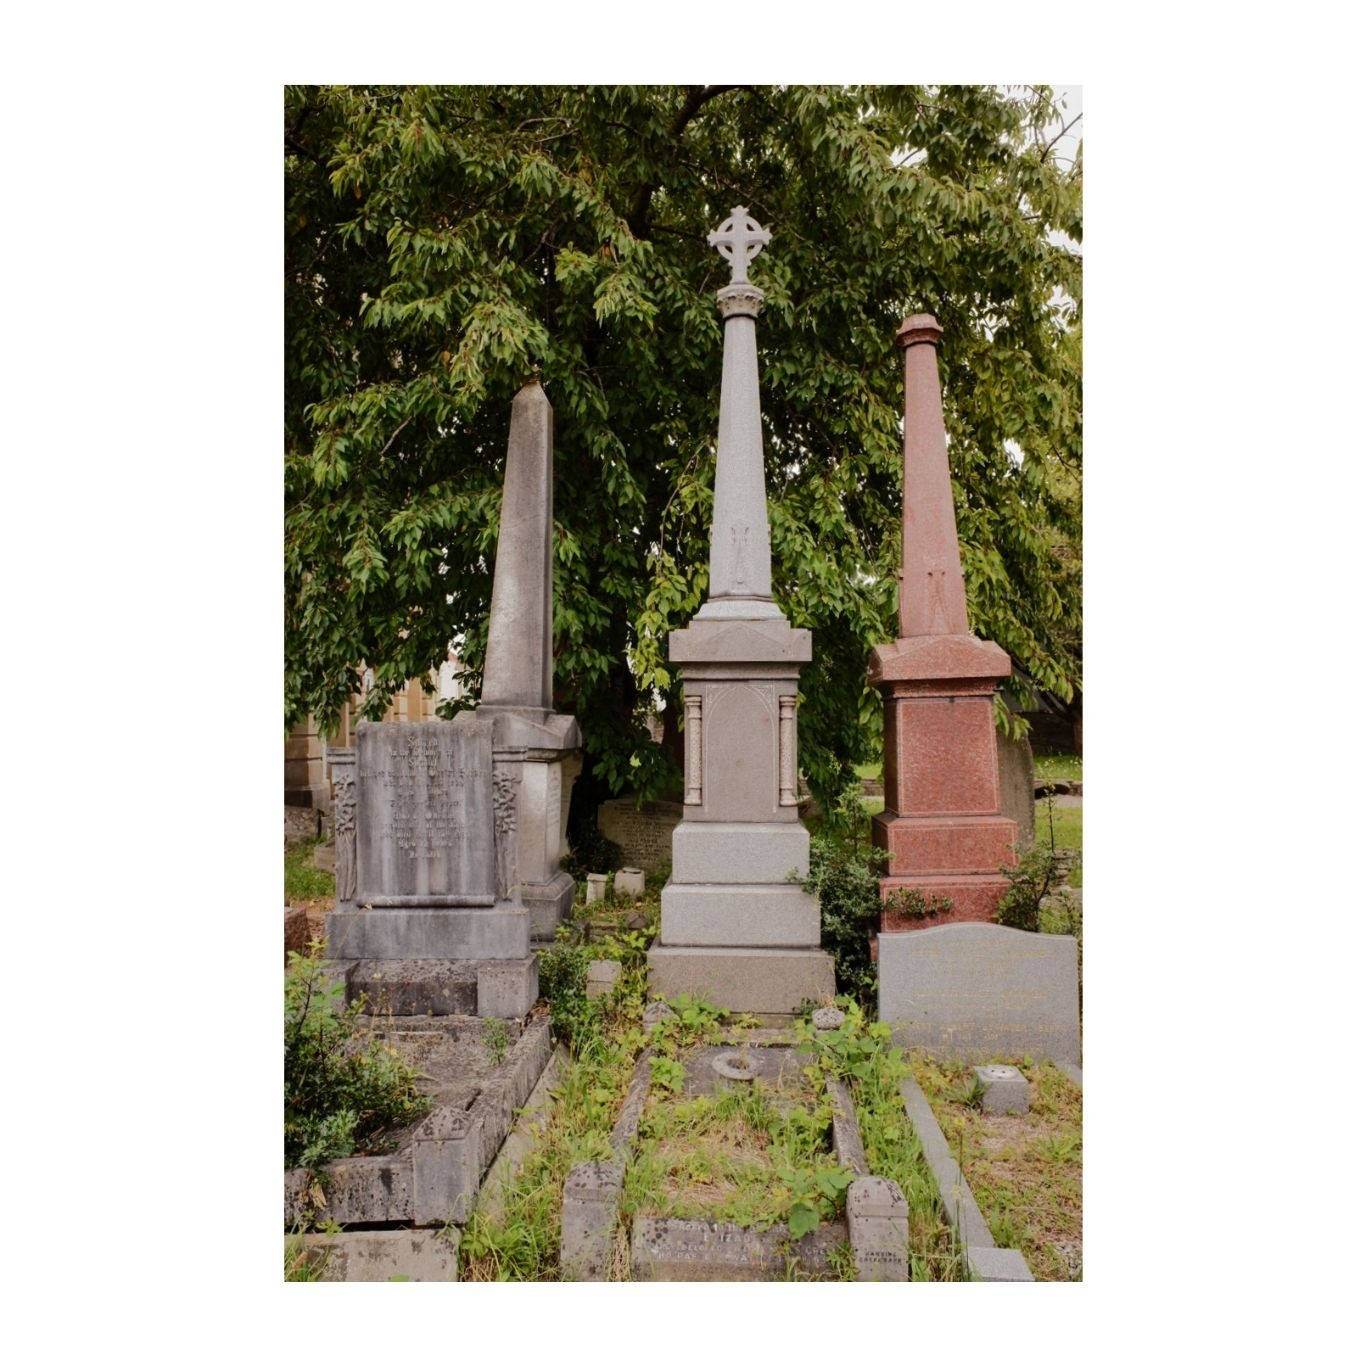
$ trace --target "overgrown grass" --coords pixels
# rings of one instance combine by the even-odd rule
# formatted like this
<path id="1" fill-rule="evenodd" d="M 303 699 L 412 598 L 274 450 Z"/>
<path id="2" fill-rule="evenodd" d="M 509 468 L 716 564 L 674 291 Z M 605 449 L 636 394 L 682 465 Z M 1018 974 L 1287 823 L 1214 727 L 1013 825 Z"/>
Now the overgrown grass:
<path id="1" fill-rule="evenodd" d="M 806 1024 L 796 1027 L 804 1049 L 811 1051 L 821 1072 L 842 1078 L 849 1086 L 870 1172 L 896 1181 L 908 1203 L 908 1272 L 911 1281 L 966 1281 L 967 1271 L 952 1234 L 942 1217 L 937 1192 L 921 1146 L 907 1116 L 899 1087 L 911 1070 L 905 1051 L 890 1044 L 891 1030 L 887 1024 L 867 1022 L 857 1003 L 842 997 L 836 1002 L 845 1012 L 846 1019 L 836 1032 L 817 1034 Z"/>
<path id="2" fill-rule="evenodd" d="M 1053 1064 L 1014 1060 L 1029 1082 L 1031 1112 L 1022 1116 L 987 1116 L 974 1104 L 971 1066 L 937 1062 L 916 1051 L 910 1064 L 998 1245 L 1019 1249 L 1037 1280 L 1076 1280 L 1081 1278 L 1082 1216 L 1082 1100 L 1080 1090 Z"/>
<path id="3" fill-rule="evenodd" d="M 715 1095 L 683 1098 L 656 1087 L 642 1120 L 637 1145 L 624 1185 L 623 1209 L 630 1215 L 721 1220 L 745 1227 L 765 1228 L 792 1219 L 795 1206 L 814 1190 L 823 1173 L 840 1186 L 840 1169 L 829 1151 L 830 1108 L 823 1096 L 813 1090 L 808 1078 L 792 1077 L 779 1086 L 759 1080 L 719 1088 Z"/>
<path id="4" fill-rule="evenodd" d="M 284 861 L 285 903 L 291 905 L 335 899 L 335 877 L 333 873 L 313 866 L 314 851 L 322 841 L 315 839 L 285 845 Z"/>

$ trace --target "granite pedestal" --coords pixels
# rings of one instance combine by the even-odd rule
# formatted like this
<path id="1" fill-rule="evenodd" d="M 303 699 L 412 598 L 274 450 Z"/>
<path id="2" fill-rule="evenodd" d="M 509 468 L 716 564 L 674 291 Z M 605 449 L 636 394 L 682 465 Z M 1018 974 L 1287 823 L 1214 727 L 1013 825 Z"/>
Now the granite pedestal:
<path id="1" fill-rule="evenodd" d="M 1000 868 L 1016 863 L 1017 825 L 1002 814 L 993 699 L 998 682 L 1011 674 L 1010 658 L 999 646 L 970 634 L 956 529 L 935 349 L 942 330 L 930 315 L 915 315 L 904 322 L 897 341 L 906 348 L 905 465 L 899 639 L 874 648 L 868 676 L 884 697 L 884 811 L 873 818 L 872 842 L 890 856 L 880 886 L 884 901 L 898 889 L 949 898 L 953 911 L 933 920 L 912 918 L 884 904 L 881 927 L 884 934 L 923 929 L 933 923 L 991 920 L 1009 884 Z"/>

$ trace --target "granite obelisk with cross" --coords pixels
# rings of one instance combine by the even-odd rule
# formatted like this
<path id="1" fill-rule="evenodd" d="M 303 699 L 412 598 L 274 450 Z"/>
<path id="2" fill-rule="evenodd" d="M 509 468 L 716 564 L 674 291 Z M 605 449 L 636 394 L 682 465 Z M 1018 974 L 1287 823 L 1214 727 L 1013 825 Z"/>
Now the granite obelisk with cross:
<path id="1" fill-rule="evenodd" d="M 573 896 L 573 882 L 558 866 L 567 802 L 562 800 L 561 768 L 574 758 L 580 735 L 574 717 L 555 715 L 551 702 L 551 408 L 538 383 L 532 381 L 514 399 L 481 704 L 447 722 L 357 724 L 355 754 L 355 894 L 327 918 L 328 952 L 345 973 L 348 999 L 366 996 L 372 1008 L 400 1015 L 451 1014 L 522 1017 L 538 998 L 538 973 L 530 942 L 537 913 L 549 935 Z"/>
<path id="2" fill-rule="evenodd" d="M 1015 862 L 1016 823 L 1002 815 L 994 720 L 994 695 L 998 681 L 1010 675 L 1010 657 L 996 644 L 971 635 L 956 530 L 936 349 L 943 330 L 932 315 L 918 314 L 905 319 L 896 339 L 905 350 L 903 553 L 899 605 L 899 640 L 874 647 L 868 675 L 884 698 L 884 810 L 873 818 L 873 843 L 889 852 L 886 874 L 881 880 L 883 933 L 913 930 L 955 921 L 989 921 L 1008 885 L 999 868 Z M 929 919 L 902 915 L 886 899 L 900 888 L 950 899 L 953 912 Z"/>
<path id="3" fill-rule="evenodd" d="M 810 631 L 792 628 L 773 599 L 759 398 L 756 321 L 764 295 L 748 278 L 748 263 L 771 239 L 741 206 L 708 239 L 730 263 L 731 281 L 716 295 L 725 326 L 708 597 L 687 628 L 669 633 L 670 660 L 681 666 L 684 700 L 684 810 L 674 834 L 672 876 L 663 892 L 660 936 L 648 955 L 651 994 L 668 999 L 686 992 L 724 1009 L 780 1019 L 796 1015 L 805 1001 L 830 999 L 834 992 L 833 962 L 819 947 L 820 923 L 817 901 L 791 878 L 808 872 L 809 838 L 797 815 L 796 696 L 800 666 L 811 659 Z"/>

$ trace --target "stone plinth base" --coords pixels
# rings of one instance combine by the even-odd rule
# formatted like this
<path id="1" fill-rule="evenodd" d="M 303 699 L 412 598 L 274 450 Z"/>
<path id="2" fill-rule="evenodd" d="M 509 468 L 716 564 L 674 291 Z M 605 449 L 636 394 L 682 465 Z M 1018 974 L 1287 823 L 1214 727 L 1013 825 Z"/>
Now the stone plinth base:
<path id="1" fill-rule="evenodd" d="M 334 911 L 327 916 L 328 956 L 335 959 L 523 959 L 529 951 L 530 913 L 526 908 L 509 906 L 481 908 L 374 908 L 351 911 Z"/>
<path id="2" fill-rule="evenodd" d="M 671 885 L 696 883 L 781 884 L 808 876 L 809 869 L 809 834 L 801 824 L 793 822 L 707 822 L 682 820 L 673 831 Z"/>
<path id="3" fill-rule="evenodd" d="M 444 959 L 380 960 L 368 959 L 333 964 L 345 977 L 347 1003 L 363 998 L 370 1015 L 416 1016 L 490 1016 L 518 1020 L 529 1013 L 539 994 L 537 960 L 533 954 L 523 958 L 506 960 Z"/>
<path id="4" fill-rule="evenodd" d="M 820 942 L 820 915 L 815 897 L 793 884 L 671 884 L 662 893 L 660 945 L 664 947 L 698 946 L 812 949 Z"/>
<path id="5" fill-rule="evenodd" d="M 530 932 L 532 940 L 544 943 L 553 941 L 559 926 L 567 917 L 573 905 L 576 889 L 574 879 L 566 872 L 561 872 L 543 884 L 521 884 L 519 889 L 522 903 L 530 915 Z"/>
<path id="6" fill-rule="evenodd" d="M 930 927 L 961 922 L 992 922 L 1001 899 L 1009 888 L 1009 881 L 1002 875 L 981 874 L 977 875 L 920 875 L 890 876 L 880 880 L 880 894 L 885 902 L 890 893 L 902 888 L 919 890 L 927 902 L 934 896 L 946 896 L 953 902 L 953 913 L 918 919 L 899 914 L 884 903 L 880 927 L 883 933 L 895 933 L 926 929 Z"/>
<path id="7" fill-rule="evenodd" d="M 889 870 L 897 875 L 997 874 L 1003 864 L 1014 865 L 1018 830 L 1015 822 L 1002 816 L 955 816 L 898 818 L 885 811 L 874 817 L 872 838 L 876 846 L 889 851 Z"/>
<path id="8" fill-rule="evenodd" d="M 836 989 L 832 956 L 816 949 L 733 947 L 668 947 L 656 942 L 647 955 L 650 995 L 670 1000 L 682 994 L 699 997 L 726 1011 L 787 1019 L 800 1013 L 804 1002 L 826 1003 L 832 1000 Z"/>

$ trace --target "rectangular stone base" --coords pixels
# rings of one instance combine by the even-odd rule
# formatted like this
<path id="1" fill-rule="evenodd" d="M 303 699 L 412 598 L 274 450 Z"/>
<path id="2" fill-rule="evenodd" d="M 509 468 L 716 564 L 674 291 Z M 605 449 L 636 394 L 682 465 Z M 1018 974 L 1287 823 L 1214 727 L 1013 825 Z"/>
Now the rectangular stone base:
<path id="1" fill-rule="evenodd" d="M 563 871 L 544 884 L 520 884 L 521 903 L 530 912 L 530 935 L 533 940 L 544 943 L 553 941 L 559 926 L 567 917 L 574 903 L 576 884 L 569 874 Z"/>
<path id="2" fill-rule="evenodd" d="M 997 874 L 1002 865 L 1014 865 L 1019 834 L 1015 821 L 999 816 L 896 816 L 885 810 L 873 818 L 873 843 L 889 852 L 888 872 L 894 875 Z"/>
<path id="3" fill-rule="evenodd" d="M 889 893 L 901 888 L 920 890 L 927 902 L 934 896 L 947 896 L 953 904 L 953 913 L 930 918 L 917 919 L 898 914 L 885 904 L 881 916 L 882 933 L 897 933 L 920 930 L 957 922 L 992 922 L 1001 899 L 1009 888 L 1009 881 L 999 874 L 943 876 L 923 875 L 893 876 L 882 878 L 879 885 L 884 903 Z"/>
<path id="4" fill-rule="evenodd" d="M 799 1013 L 804 1002 L 828 1003 L 836 991 L 832 956 L 816 949 L 733 947 L 665 947 L 657 941 L 647 955 L 650 995 L 670 1000 L 683 993 L 702 998 L 719 1008 L 736 1013 L 789 1017 Z"/>
<path id="5" fill-rule="evenodd" d="M 525 958 L 508 960 L 362 960 L 335 965 L 344 972 L 347 1003 L 364 998 L 368 1015 L 421 1016 L 473 1015 L 514 1019 L 528 1015 L 539 992 L 537 958 L 529 954 Z"/>
<path id="6" fill-rule="evenodd" d="M 671 881 L 662 891 L 660 945 L 666 947 L 697 946 L 814 949 L 820 942 L 820 917 L 817 899 L 795 884 L 741 885 L 677 884 Z"/>
<path id="7" fill-rule="evenodd" d="M 375 908 L 351 911 L 334 911 L 327 916 L 328 957 L 342 959 L 522 959 L 530 952 L 530 914 L 527 909 L 508 906 L 476 909 Z"/>
<path id="8" fill-rule="evenodd" d="M 684 820 L 674 829 L 672 840 L 672 881 L 679 883 L 785 883 L 793 872 L 798 879 L 806 877 L 809 870 L 809 833 L 797 822 L 709 822 Z"/>

